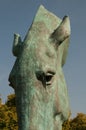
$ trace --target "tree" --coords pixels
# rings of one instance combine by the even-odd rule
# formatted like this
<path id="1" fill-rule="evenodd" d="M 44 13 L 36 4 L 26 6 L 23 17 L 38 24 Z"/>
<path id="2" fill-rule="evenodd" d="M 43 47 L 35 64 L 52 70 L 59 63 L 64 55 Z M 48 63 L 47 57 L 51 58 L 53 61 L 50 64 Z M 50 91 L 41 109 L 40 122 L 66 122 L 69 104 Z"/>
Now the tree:
<path id="1" fill-rule="evenodd" d="M 71 120 L 70 125 L 72 129 L 73 130 L 86 130 L 86 114 L 81 113 L 77 113 L 77 116 L 75 118 Z"/>
<path id="2" fill-rule="evenodd" d="M 0 130 L 18 130 L 18 126 L 17 117 L 15 103 L 15 96 L 16 95 L 13 94 L 9 95 L 6 103 L 1 105 L 0 108 Z"/>

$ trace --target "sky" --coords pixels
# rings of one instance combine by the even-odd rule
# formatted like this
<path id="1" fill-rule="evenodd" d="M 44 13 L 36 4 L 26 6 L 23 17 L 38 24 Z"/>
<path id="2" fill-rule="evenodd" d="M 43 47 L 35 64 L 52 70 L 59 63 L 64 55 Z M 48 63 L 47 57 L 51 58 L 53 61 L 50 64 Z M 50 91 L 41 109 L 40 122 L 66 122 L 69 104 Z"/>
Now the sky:
<path id="1" fill-rule="evenodd" d="M 8 79 L 9 75 L 10 72 L 12 68 L 16 58 L 13 56 L 12 51 L 13 39 L 13 35 L 14 33 L 18 33 L 21 35 L 22 39 L 23 40 L 30 26 L 38 8 L 41 4 L 51 12 L 53 13 L 62 19 L 66 14 L 70 17 L 71 27 L 71 37 L 70 42 L 69 51 L 66 63 L 63 68 L 64 73 L 68 88 L 69 99 L 70 101 L 70 105 L 72 116 L 76 116 L 76 114 L 81 112 L 86 114 L 86 57 L 86 8 L 86 0 L 37 0 L 0 0 L 0 94 L 3 100 L 5 103 L 7 99 L 7 95 L 13 93 L 14 91 L 9 85 Z"/>

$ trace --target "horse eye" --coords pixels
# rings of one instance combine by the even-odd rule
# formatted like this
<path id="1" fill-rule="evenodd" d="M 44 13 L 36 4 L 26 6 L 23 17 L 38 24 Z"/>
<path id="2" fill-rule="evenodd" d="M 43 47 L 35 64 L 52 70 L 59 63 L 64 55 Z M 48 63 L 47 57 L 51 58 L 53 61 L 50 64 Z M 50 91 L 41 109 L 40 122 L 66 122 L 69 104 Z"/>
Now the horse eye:
<path id="1" fill-rule="evenodd" d="M 55 73 L 47 72 L 49 73 L 46 73 L 45 77 L 46 85 L 50 85 L 52 83 L 52 79 Z"/>
<path id="2" fill-rule="evenodd" d="M 42 81 L 44 76 L 42 75 L 44 75 L 42 71 L 37 71 L 36 74 L 38 80 Z"/>
<path id="3" fill-rule="evenodd" d="M 38 80 L 42 81 L 42 83 L 47 85 L 51 85 L 52 81 L 52 79 L 55 74 L 54 72 L 49 72 L 45 73 L 41 71 L 38 71 L 36 74 Z"/>
<path id="4" fill-rule="evenodd" d="M 49 74 L 45 76 L 46 82 L 48 82 L 52 79 L 53 75 Z"/>

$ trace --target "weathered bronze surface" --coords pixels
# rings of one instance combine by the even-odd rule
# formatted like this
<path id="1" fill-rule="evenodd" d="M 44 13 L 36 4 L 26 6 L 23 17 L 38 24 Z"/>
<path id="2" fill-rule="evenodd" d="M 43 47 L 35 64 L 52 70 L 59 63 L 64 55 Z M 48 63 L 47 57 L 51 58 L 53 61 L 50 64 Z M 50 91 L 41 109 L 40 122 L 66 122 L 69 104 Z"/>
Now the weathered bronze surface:
<path id="1" fill-rule="evenodd" d="M 22 43 L 21 38 L 19 34 L 14 34 L 13 53 L 15 57 L 16 55 L 16 60 L 12 70 L 9 77 L 10 86 L 14 88 L 16 96 L 16 100 L 18 119 L 19 130 L 61 130 L 62 128 L 62 123 L 68 118 L 70 109 L 69 106 L 69 102 L 66 84 L 62 69 L 62 68 L 65 63 L 69 44 L 70 30 L 70 22 L 68 17 L 66 15 L 62 20 L 53 14 L 48 11 L 42 6 L 40 6 L 38 10 L 31 26 L 27 33 L 27 34 L 23 42 Z"/>

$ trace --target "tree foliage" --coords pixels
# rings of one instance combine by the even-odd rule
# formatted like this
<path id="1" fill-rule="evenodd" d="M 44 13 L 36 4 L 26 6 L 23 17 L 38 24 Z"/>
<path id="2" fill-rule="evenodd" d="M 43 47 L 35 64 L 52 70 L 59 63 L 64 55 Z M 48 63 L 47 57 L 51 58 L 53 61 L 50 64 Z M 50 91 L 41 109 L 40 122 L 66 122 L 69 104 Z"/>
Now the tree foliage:
<path id="1" fill-rule="evenodd" d="M 0 106 L 0 130 L 18 130 L 18 126 L 17 117 L 15 103 L 15 96 L 16 95 L 12 94 L 10 95 L 9 95 L 6 103 L 4 104 L 1 103 Z"/>
<path id="2" fill-rule="evenodd" d="M 7 100 L 5 104 L 2 104 L 1 97 L 0 100 L 0 130 L 18 130 L 18 124 L 16 111 L 15 98 L 15 94 L 10 94 L 12 95 L 9 95 Z M 71 119 L 70 120 L 70 116 L 68 120 L 64 122 L 62 129 L 63 130 L 86 130 L 86 114 L 81 113 L 77 113 L 77 116 L 75 118 Z"/>
<path id="3" fill-rule="evenodd" d="M 70 128 L 71 126 L 72 130 L 86 130 L 86 114 L 81 113 L 77 113 L 77 116 L 73 119 L 72 119 L 70 123 Z"/>
<path id="4" fill-rule="evenodd" d="M 86 114 L 81 113 L 77 113 L 77 116 L 75 118 L 71 119 L 68 119 L 65 123 L 64 121 L 63 128 L 62 130 L 86 130 Z"/>

